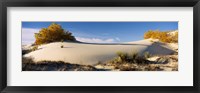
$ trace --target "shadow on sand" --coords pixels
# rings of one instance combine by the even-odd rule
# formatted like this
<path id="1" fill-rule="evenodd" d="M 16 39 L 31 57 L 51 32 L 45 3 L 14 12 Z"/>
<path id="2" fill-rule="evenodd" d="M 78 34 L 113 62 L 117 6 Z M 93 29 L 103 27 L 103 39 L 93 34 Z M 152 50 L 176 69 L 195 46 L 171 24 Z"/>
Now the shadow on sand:
<path id="1" fill-rule="evenodd" d="M 176 51 L 173 50 L 163 46 L 166 45 L 164 43 L 156 42 L 151 45 L 152 46 L 147 47 L 147 49 L 143 51 L 151 53 L 153 55 L 167 55 L 175 53 Z"/>

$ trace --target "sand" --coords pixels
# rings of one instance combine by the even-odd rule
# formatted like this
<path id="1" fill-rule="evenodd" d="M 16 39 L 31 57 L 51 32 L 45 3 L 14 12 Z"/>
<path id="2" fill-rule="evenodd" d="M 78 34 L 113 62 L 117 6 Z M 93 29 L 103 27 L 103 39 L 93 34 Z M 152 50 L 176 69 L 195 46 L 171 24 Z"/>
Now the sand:
<path id="1" fill-rule="evenodd" d="M 141 53 L 148 52 L 151 54 L 158 55 L 165 55 L 169 54 L 174 53 L 174 52 L 169 45 L 159 42 L 152 42 L 152 40 L 150 39 L 145 39 L 147 40 L 143 40 L 132 42 L 117 44 L 91 44 L 81 43 L 63 42 L 59 42 L 51 43 L 39 46 L 37 50 L 24 55 L 24 57 L 32 57 L 35 62 L 44 61 L 62 61 L 70 63 L 88 65 L 94 65 L 100 62 L 106 62 L 112 59 L 117 56 L 116 53 L 120 51 L 121 52 L 134 53 L 132 52 L 143 54 Z M 61 48 L 62 44 L 65 47 Z"/>

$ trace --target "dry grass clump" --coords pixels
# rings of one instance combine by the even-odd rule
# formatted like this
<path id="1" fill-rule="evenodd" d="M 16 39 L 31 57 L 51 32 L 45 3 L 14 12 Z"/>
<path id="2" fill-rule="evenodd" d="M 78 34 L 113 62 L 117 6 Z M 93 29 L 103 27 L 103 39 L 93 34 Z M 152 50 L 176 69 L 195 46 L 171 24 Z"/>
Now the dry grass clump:
<path id="1" fill-rule="evenodd" d="M 37 45 L 33 46 L 34 47 L 30 50 L 33 51 L 38 50 L 38 46 Z"/>
<path id="2" fill-rule="evenodd" d="M 27 58 L 23 57 L 22 60 L 22 71 L 98 71 L 100 70 L 93 67 L 94 66 L 86 65 L 73 64 L 62 62 L 64 61 L 44 61 L 35 63 L 32 59 L 33 58 Z"/>
<path id="3" fill-rule="evenodd" d="M 144 34 L 144 39 L 149 39 L 150 38 L 154 39 L 158 39 L 162 42 L 171 43 L 177 43 L 178 41 L 178 32 L 174 32 L 176 33 L 174 35 L 170 35 L 169 32 L 162 32 L 158 30 L 153 31 L 155 30 L 150 30 L 148 31 Z"/>
<path id="4" fill-rule="evenodd" d="M 147 52 L 144 53 L 144 55 L 140 55 L 136 53 L 132 53 L 130 54 L 123 52 L 117 52 L 117 57 L 110 61 L 110 62 L 119 63 L 133 63 L 142 64 L 146 64 L 147 60 L 146 60 L 149 56 L 150 58 L 150 54 Z"/>

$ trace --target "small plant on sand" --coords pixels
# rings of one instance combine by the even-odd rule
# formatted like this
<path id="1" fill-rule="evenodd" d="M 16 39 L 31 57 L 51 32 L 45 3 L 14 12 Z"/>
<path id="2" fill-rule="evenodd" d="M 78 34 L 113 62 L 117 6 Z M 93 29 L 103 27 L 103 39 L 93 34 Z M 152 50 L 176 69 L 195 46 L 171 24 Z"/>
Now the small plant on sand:
<path id="1" fill-rule="evenodd" d="M 152 55 L 148 52 L 144 52 L 144 55 L 142 55 L 146 58 L 152 57 L 150 56 Z"/>
<path id="2" fill-rule="evenodd" d="M 118 58 L 119 60 L 123 61 L 127 61 L 128 57 L 128 54 L 126 53 L 121 52 L 117 52 Z"/>
<path id="3" fill-rule="evenodd" d="M 61 45 L 61 49 L 62 48 L 65 46 Z"/>
<path id="4" fill-rule="evenodd" d="M 137 59 L 138 55 L 137 53 L 131 53 L 130 55 L 130 59 L 132 60 L 129 60 L 133 63 L 138 63 L 135 61 L 138 61 L 134 59 Z"/>
<path id="5" fill-rule="evenodd" d="M 61 42 L 63 43 L 64 41 L 62 38 Z M 61 49 L 62 48 L 65 46 L 61 45 Z"/>
<path id="6" fill-rule="evenodd" d="M 38 46 L 36 44 L 32 49 L 31 51 L 34 51 L 38 49 Z"/>
<path id="7" fill-rule="evenodd" d="M 137 53 L 132 53 L 130 54 L 122 52 L 117 52 L 117 54 L 118 56 L 110 62 L 121 63 L 132 63 L 141 64 L 146 63 L 146 58 L 148 57 L 141 56 Z"/>
<path id="8" fill-rule="evenodd" d="M 153 39 L 152 41 L 151 39 L 150 42 L 154 43 Z"/>

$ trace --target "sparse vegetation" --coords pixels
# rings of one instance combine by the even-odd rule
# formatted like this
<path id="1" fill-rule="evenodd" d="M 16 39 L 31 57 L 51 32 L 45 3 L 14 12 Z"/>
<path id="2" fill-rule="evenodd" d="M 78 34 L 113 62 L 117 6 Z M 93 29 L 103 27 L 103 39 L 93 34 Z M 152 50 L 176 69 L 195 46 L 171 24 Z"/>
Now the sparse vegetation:
<path id="1" fill-rule="evenodd" d="M 117 52 L 117 54 L 118 56 L 112 60 L 105 63 L 100 62 L 94 66 L 86 65 L 72 64 L 61 61 L 48 61 L 34 62 L 32 58 L 23 57 L 22 60 L 22 70 L 25 71 L 108 71 L 112 70 L 129 71 L 170 71 L 177 71 L 178 69 L 178 55 L 159 56 L 154 62 L 147 59 L 155 56 L 152 55 L 148 56 L 146 55 L 149 55 L 148 52 L 144 52 L 146 53 L 142 56 L 136 53 L 132 53 L 130 54 L 121 52 Z M 96 68 L 96 66 L 107 67 L 106 69 L 100 68 Z"/>
<path id="2" fill-rule="evenodd" d="M 65 30 L 59 25 L 55 23 L 52 23 L 49 27 L 45 28 L 43 28 L 38 32 L 40 33 L 35 33 L 35 37 L 36 41 L 35 39 L 35 44 L 38 45 L 47 43 L 61 41 L 61 40 L 64 41 L 66 40 L 71 41 L 76 41 L 75 37 L 73 36 L 71 32 L 67 31 L 63 31 Z"/>
<path id="3" fill-rule="evenodd" d="M 144 39 L 149 39 L 150 38 L 154 39 L 158 39 L 162 42 L 171 43 L 177 43 L 178 41 L 178 32 L 175 33 L 175 35 L 169 35 L 169 32 L 162 32 L 158 30 L 153 31 L 155 30 L 151 30 L 147 31 L 144 35 Z"/>
<path id="4" fill-rule="evenodd" d="M 108 63 L 103 64 L 99 64 L 96 66 L 99 66 L 109 68 L 109 67 L 115 69 L 113 70 L 128 71 L 161 71 L 165 70 L 165 71 L 169 70 L 176 71 L 178 70 L 178 60 L 177 55 L 161 56 L 157 59 L 158 60 L 152 61 L 151 61 L 147 59 L 153 57 L 154 56 L 148 53 L 149 52 L 144 52 L 143 56 L 136 53 L 129 54 L 121 52 L 117 52 L 118 57 L 117 57 L 112 60 L 107 62 Z"/>
<path id="5" fill-rule="evenodd" d="M 22 71 L 99 71 L 99 69 L 96 69 L 95 67 L 88 65 L 86 65 L 72 64 L 61 61 L 44 61 L 35 63 L 32 58 L 28 58 L 24 57 L 22 59 Z"/>
<path id="6" fill-rule="evenodd" d="M 152 57 L 150 56 L 152 55 L 148 52 L 144 52 L 144 55 L 142 55 L 146 58 Z"/>
<path id="7" fill-rule="evenodd" d="M 24 55 L 36 50 L 38 50 L 38 46 L 36 45 L 35 44 L 32 48 L 28 49 L 22 49 L 22 55 Z"/>
<path id="8" fill-rule="evenodd" d="M 38 46 L 36 45 L 30 50 L 33 51 L 34 51 L 38 49 Z"/>
<path id="9" fill-rule="evenodd" d="M 62 38 L 61 42 L 63 43 L 64 41 Z M 61 49 L 62 48 L 65 46 L 61 45 Z"/>
<path id="10" fill-rule="evenodd" d="M 120 63 L 124 63 L 139 64 L 146 64 L 147 62 L 146 58 L 144 57 L 146 56 L 140 56 L 139 54 L 135 53 L 130 54 L 122 52 L 117 52 L 117 54 L 118 56 L 112 60 L 108 62 L 111 64 Z"/>

